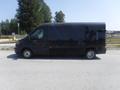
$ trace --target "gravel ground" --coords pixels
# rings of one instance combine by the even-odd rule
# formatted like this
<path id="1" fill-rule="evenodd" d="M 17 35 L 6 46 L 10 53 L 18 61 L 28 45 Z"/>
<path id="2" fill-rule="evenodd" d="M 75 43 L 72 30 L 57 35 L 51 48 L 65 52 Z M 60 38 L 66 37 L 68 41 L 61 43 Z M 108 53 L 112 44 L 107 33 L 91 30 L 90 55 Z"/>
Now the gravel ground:
<path id="1" fill-rule="evenodd" d="M 14 50 L 15 46 L 15 43 L 10 43 L 6 44 L 0 44 L 0 50 Z"/>
<path id="2" fill-rule="evenodd" d="M 42 58 L 37 58 L 26 60 L 28 59 L 18 59 L 14 53 L 13 51 L 0 51 L 0 90 L 120 90 L 120 50 L 110 50 L 104 55 L 98 55 L 99 58 L 94 60 L 89 60 L 78 58 L 73 58 L 71 59 L 70 57 L 66 58 L 52 58 L 48 59 Z"/>
<path id="3" fill-rule="evenodd" d="M 0 44 L 0 47 L 7 47 L 12 46 L 10 47 L 15 47 L 15 43 L 9 44 L 10 43 L 6 44 Z"/>

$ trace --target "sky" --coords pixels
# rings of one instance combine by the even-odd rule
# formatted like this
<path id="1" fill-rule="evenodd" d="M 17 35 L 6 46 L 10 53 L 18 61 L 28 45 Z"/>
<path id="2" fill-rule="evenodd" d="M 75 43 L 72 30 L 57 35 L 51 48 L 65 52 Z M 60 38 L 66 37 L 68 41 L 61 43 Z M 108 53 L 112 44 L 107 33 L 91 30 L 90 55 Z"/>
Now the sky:
<path id="1" fill-rule="evenodd" d="M 45 0 L 45 1 L 49 6 L 53 14 L 53 17 L 56 11 L 58 11 L 62 10 L 65 14 L 66 15 L 65 20 L 67 22 L 105 22 L 107 27 L 107 30 L 120 30 L 120 0 Z M 1 0 L 0 3 L 0 21 L 13 18 L 15 16 L 17 7 L 17 0 Z"/>

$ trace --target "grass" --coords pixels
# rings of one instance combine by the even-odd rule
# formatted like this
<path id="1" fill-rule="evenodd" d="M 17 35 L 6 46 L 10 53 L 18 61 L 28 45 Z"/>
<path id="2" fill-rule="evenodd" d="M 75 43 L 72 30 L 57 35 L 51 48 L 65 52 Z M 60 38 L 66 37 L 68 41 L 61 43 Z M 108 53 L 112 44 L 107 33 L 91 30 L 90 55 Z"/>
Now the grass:
<path id="1" fill-rule="evenodd" d="M 106 43 L 109 44 L 120 44 L 120 38 L 108 38 L 107 40 L 106 38 Z"/>
<path id="2" fill-rule="evenodd" d="M 120 44 L 111 44 L 111 48 L 112 47 L 120 48 Z"/>
<path id="3" fill-rule="evenodd" d="M 114 38 L 107 38 L 106 40 L 106 44 L 107 48 L 120 48 L 120 38 L 116 38 L 112 37 Z"/>
<path id="4" fill-rule="evenodd" d="M 16 36 L 8 35 L 4 35 L 0 36 L 0 44 L 13 43 L 15 43 L 17 41 Z"/>

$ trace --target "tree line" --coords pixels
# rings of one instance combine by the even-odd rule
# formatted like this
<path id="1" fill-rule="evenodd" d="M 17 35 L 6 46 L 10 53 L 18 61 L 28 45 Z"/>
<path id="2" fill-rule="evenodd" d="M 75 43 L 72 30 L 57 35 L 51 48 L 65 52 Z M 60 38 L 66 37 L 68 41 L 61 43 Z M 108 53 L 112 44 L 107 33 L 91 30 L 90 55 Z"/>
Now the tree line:
<path id="1" fill-rule="evenodd" d="M 52 15 L 51 11 L 49 7 L 44 1 L 45 0 L 17 0 L 18 2 L 18 7 L 17 12 L 14 18 L 10 20 L 1 21 L 0 26 L 0 34 L 7 35 L 9 35 L 13 33 L 13 32 L 17 34 L 22 34 L 31 32 L 32 30 L 41 24 L 46 23 L 60 23 L 65 22 L 65 14 L 61 11 L 56 11 L 55 13 L 55 17 L 52 17 Z"/>

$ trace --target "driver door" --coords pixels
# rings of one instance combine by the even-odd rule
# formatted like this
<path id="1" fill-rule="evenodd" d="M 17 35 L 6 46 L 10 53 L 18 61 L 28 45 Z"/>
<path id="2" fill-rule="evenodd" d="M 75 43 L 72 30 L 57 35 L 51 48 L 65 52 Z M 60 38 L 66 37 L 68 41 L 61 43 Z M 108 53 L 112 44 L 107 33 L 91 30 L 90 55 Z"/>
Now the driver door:
<path id="1" fill-rule="evenodd" d="M 41 55 L 45 55 L 48 54 L 48 44 L 47 39 L 46 32 L 45 28 L 39 28 L 37 29 L 36 29 L 34 33 L 31 35 L 31 40 L 32 38 L 31 42 L 32 40 L 32 46 L 34 50 L 33 51 L 37 54 Z"/>

